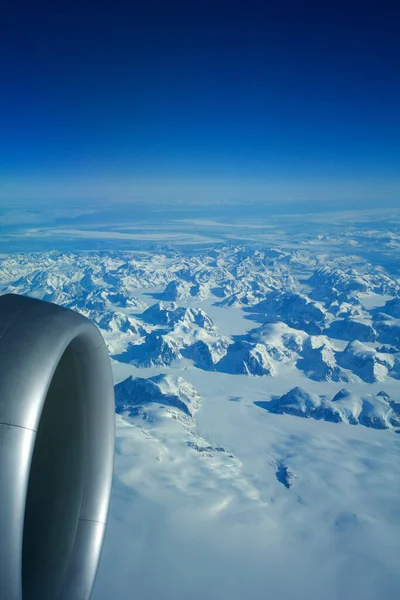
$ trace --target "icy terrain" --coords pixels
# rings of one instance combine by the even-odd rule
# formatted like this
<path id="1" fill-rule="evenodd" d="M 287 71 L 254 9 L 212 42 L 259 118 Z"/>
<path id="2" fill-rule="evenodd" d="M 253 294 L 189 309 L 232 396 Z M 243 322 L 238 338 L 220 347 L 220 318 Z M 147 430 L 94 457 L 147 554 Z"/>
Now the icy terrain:
<path id="1" fill-rule="evenodd" d="M 115 381 L 117 430 L 115 474 L 109 527 L 93 599 L 146 600 L 231 600 L 254 599 L 395 600 L 399 593 L 400 521 L 400 278 L 396 267 L 400 246 L 398 228 L 384 233 L 360 226 L 333 228 L 330 234 L 298 233 L 267 241 L 254 235 L 252 242 L 219 240 L 182 248 L 178 245 L 138 249 L 27 252 L 4 255 L 0 263 L 0 291 L 25 294 L 56 302 L 82 312 L 99 326 L 110 351 Z M 230 226 L 208 225 L 208 230 L 226 236 Z"/>

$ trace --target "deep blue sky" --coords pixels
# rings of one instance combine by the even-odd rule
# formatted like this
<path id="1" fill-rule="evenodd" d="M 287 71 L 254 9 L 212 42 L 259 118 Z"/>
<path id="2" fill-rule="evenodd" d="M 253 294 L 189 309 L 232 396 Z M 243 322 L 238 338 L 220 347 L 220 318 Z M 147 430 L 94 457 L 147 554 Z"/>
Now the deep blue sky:
<path id="1" fill-rule="evenodd" d="M 125 2 L 20 2 L 14 0 L 1 8 L 0 22 L 0 181 L 3 199 L 54 196 L 178 199 L 199 197 L 272 199 L 281 197 L 346 198 L 395 198 L 400 189 L 400 6 L 395 2 L 306 2 L 260 2 Z"/>

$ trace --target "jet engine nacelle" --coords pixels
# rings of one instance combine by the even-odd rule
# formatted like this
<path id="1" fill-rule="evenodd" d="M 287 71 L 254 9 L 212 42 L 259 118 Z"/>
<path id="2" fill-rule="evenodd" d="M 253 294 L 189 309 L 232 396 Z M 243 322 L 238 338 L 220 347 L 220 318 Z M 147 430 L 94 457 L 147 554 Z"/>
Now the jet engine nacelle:
<path id="1" fill-rule="evenodd" d="M 107 349 L 98 328 L 82 315 L 54 304 L 23 296 L 8 294 L 0 297 L 0 600 L 88 600 L 91 596 L 100 557 L 108 514 L 113 469 L 115 424 L 113 379 Z"/>

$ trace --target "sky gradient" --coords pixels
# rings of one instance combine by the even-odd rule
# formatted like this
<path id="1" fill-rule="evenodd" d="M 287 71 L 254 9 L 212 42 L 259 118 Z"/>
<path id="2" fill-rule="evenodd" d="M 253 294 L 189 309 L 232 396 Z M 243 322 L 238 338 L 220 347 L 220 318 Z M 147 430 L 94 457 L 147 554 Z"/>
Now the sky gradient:
<path id="1" fill-rule="evenodd" d="M 357 199 L 395 200 L 400 194 L 400 42 L 400 7 L 394 3 L 284 2 L 147 3 L 112 2 L 107 7 L 85 2 L 16 2 L 2 9 L 0 44 L 2 92 L 0 96 L 0 201 L 18 199 L 85 198 L 170 201 L 177 200 L 264 200 L 305 198 L 334 200 Z"/>

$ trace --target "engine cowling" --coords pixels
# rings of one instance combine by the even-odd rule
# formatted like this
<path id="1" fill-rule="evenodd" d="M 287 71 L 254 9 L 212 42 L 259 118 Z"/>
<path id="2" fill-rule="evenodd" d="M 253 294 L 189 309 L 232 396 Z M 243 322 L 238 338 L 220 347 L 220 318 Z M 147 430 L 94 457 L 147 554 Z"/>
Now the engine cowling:
<path id="1" fill-rule="evenodd" d="M 78 313 L 51 303 L 14 294 L 0 295 L 0 600 L 88 600 L 91 595 L 101 554 L 109 507 L 113 468 L 115 426 L 113 381 L 110 360 L 102 335 L 93 323 Z"/>

